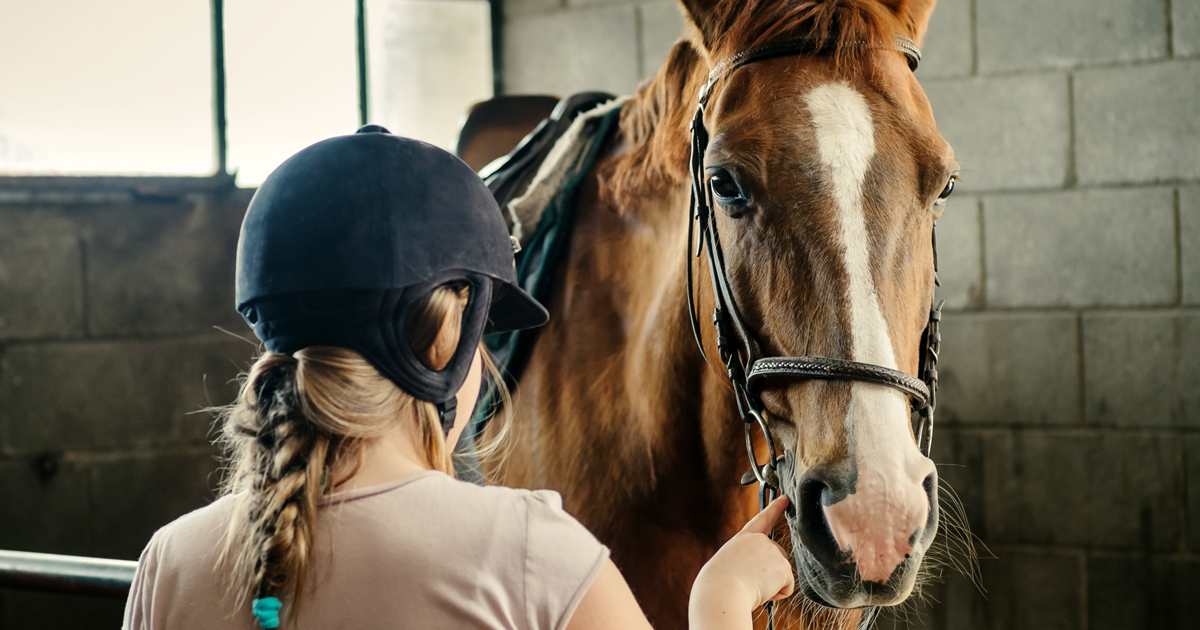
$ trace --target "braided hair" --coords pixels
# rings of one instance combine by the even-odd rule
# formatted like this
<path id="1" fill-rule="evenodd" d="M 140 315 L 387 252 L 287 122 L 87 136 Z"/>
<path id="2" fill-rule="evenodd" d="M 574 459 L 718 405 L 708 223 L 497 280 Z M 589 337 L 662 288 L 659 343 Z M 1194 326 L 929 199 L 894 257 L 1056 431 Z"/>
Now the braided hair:
<path id="1" fill-rule="evenodd" d="M 362 464 L 364 441 L 386 434 L 402 422 L 409 421 L 429 467 L 453 475 L 451 457 L 434 404 L 413 398 L 384 377 L 359 354 L 343 348 L 312 346 L 289 355 L 268 352 L 259 357 L 245 377 L 237 403 L 221 410 L 223 424 L 221 439 L 229 460 L 223 491 L 234 495 L 235 505 L 218 560 L 218 571 L 229 577 L 228 587 L 235 609 L 242 610 L 251 599 L 261 627 L 276 628 L 282 602 L 289 602 L 288 613 L 294 615 L 305 587 L 321 498 L 353 476 Z M 411 346 L 431 369 L 442 369 L 457 344 L 462 310 L 467 301 L 466 286 L 442 286 L 412 310 L 407 331 Z M 507 401 L 507 391 L 484 351 L 484 363 L 492 384 Z"/>

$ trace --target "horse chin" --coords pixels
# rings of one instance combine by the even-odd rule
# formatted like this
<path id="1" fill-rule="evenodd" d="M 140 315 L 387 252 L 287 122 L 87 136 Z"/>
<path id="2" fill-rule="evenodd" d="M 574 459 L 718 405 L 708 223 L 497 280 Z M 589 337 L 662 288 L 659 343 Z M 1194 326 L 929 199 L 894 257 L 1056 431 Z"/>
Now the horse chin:
<path id="1" fill-rule="evenodd" d="M 797 589 L 804 597 L 812 602 L 828 608 L 843 609 L 854 609 L 881 606 L 894 606 L 903 602 L 913 591 L 919 566 L 922 558 L 918 555 L 906 559 L 894 571 L 886 583 L 865 582 L 859 577 L 856 565 L 845 562 L 831 568 L 823 564 L 802 548 L 796 551 Z"/>

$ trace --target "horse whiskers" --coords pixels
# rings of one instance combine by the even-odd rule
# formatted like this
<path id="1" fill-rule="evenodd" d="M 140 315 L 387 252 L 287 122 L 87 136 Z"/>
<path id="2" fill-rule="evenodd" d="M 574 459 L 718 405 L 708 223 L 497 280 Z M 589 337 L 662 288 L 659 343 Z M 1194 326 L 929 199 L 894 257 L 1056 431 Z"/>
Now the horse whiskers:
<path id="1" fill-rule="evenodd" d="M 985 557 L 993 557 L 990 551 L 971 531 L 961 499 L 947 483 L 939 481 L 939 503 L 941 522 L 937 536 L 926 552 L 917 573 L 912 593 L 906 600 L 881 612 L 904 626 L 911 626 L 914 617 L 919 621 L 924 607 L 938 602 L 929 586 L 943 582 L 946 569 L 954 570 L 970 580 L 981 593 L 987 593 L 982 584 L 979 563 L 981 549 Z M 855 628 L 850 623 L 853 611 L 828 609 L 799 596 L 787 600 L 785 611 L 798 613 L 794 618 L 800 619 L 806 628 Z M 798 584 L 815 584 L 816 572 L 805 567 L 797 577 Z M 852 578 L 856 587 L 863 587 L 861 575 L 854 571 Z M 795 556 L 789 546 L 788 556 Z"/>
<path id="2" fill-rule="evenodd" d="M 990 557 L 992 552 L 971 532 L 961 499 L 950 485 L 939 479 L 939 504 L 941 524 L 937 536 L 926 553 L 917 574 L 912 594 L 902 603 L 887 609 L 886 613 L 897 622 L 902 621 L 909 627 L 912 616 L 921 617 L 921 607 L 938 601 L 928 587 L 943 582 L 946 569 L 951 569 L 968 578 L 981 593 L 987 593 L 982 584 L 979 563 L 980 556 L 976 543 Z"/>
<path id="3" fill-rule="evenodd" d="M 982 592 L 986 592 L 982 585 L 978 561 L 980 556 L 977 550 L 976 543 L 990 556 L 992 555 L 985 545 L 971 533 L 965 511 L 960 498 L 950 485 L 939 479 L 939 503 L 942 525 L 934 542 L 926 554 L 926 559 L 918 575 L 918 585 L 942 581 L 942 569 L 948 567 L 968 578 Z"/>

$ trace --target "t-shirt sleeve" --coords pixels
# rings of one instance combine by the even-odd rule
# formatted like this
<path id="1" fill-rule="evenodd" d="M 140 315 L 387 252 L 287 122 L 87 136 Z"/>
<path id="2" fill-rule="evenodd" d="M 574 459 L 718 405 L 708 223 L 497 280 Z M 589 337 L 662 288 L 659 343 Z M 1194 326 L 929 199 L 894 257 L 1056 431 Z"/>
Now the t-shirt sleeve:
<path id="1" fill-rule="evenodd" d="M 152 614 L 154 597 L 153 592 L 157 571 L 160 535 L 156 533 L 141 554 L 126 604 L 123 626 L 123 630 L 153 630 L 153 619 Z"/>
<path id="2" fill-rule="evenodd" d="M 525 587 L 525 607 L 529 630 L 564 630 L 582 599 L 607 561 L 610 552 L 581 523 L 563 510 L 560 494 L 552 491 L 538 491 L 529 494 L 527 502 Z"/>

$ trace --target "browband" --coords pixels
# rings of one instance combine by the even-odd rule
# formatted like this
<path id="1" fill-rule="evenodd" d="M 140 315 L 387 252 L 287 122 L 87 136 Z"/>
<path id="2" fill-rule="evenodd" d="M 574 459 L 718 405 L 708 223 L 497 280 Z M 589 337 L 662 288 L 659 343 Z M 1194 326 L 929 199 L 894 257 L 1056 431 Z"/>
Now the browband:
<path id="1" fill-rule="evenodd" d="M 820 38 L 808 35 L 767 43 L 752 49 L 742 51 L 718 63 L 709 74 L 708 80 L 702 88 L 700 94 L 700 101 L 706 101 L 710 89 L 720 78 L 745 65 L 770 58 L 822 52 L 836 41 L 828 37 Z M 916 71 L 922 56 L 919 48 L 911 38 L 894 35 L 893 49 L 905 55 L 910 71 Z M 858 42 L 861 46 L 887 49 L 886 45 L 882 43 L 872 46 L 870 42 Z"/>

